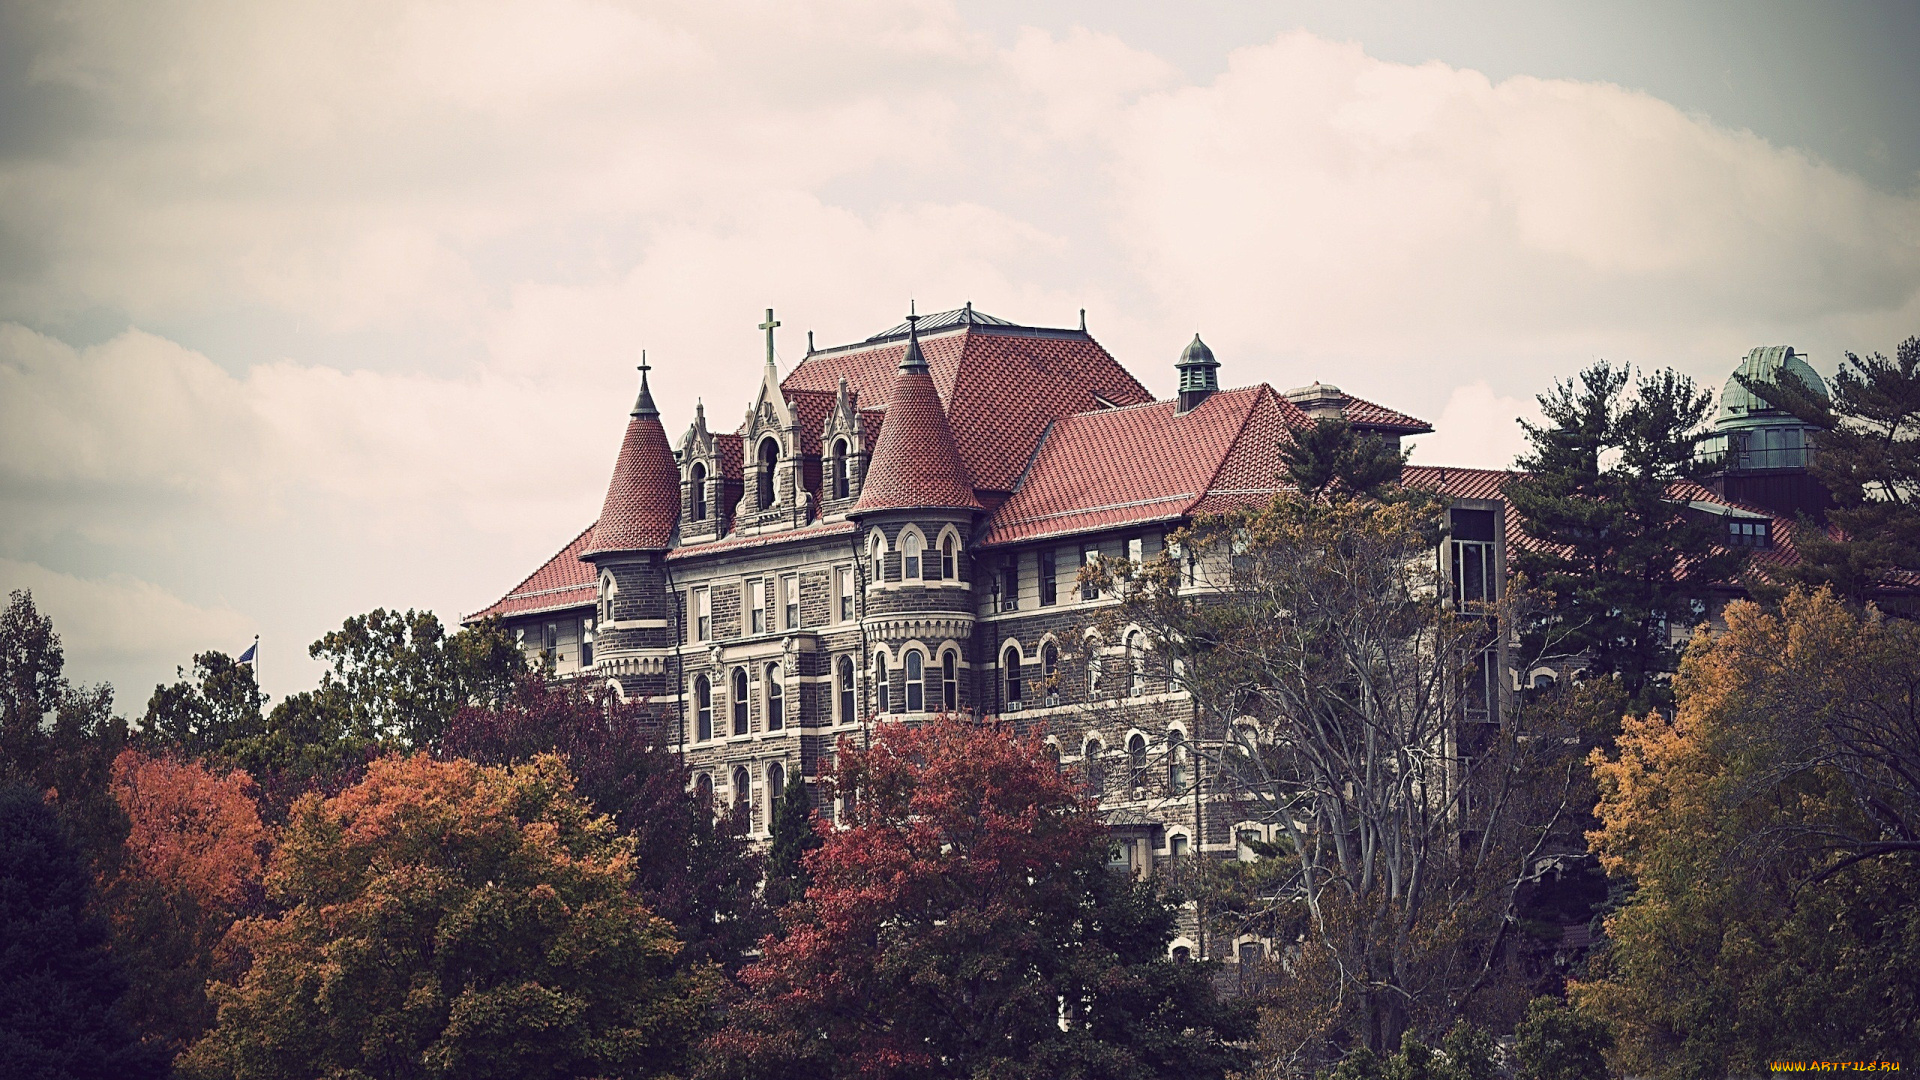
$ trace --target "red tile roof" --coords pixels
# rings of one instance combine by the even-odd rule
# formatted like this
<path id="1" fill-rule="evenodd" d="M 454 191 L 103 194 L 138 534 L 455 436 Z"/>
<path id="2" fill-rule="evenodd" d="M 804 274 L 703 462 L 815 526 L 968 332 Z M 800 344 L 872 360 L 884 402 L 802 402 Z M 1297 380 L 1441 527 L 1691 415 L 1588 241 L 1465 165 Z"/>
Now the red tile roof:
<path id="1" fill-rule="evenodd" d="M 1399 434 L 1419 434 L 1434 431 L 1430 423 L 1374 403 L 1346 394 L 1347 399 L 1344 409 L 1344 417 L 1350 424 L 1389 431 Z"/>
<path id="2" fill-rule="evenodd" d="M 1176 414 L 1176 401 L 1154 402 L 1063 417 L 1048 431 L 1014 493 L 992 516 L 984 544 L 1006 544 L 1117 526 L 1178 518 L 1192 512 L 1222 478 L 1232 484 L 1246 483 L 1261 471 L 1259 443 L 1265 439 L 1275 444 L 1267 486 L 1270 493 L 1277 468 L 1279 413 L 1271 388 L 1261 386 L 1214 393 L 1188 414 Z M 1245 453 L 1233 453 L 1246 435 Z"/>
<path id="3" fill-rule="evenodd" d="M 680 507 L 679 471 L 658 414 L 631 416 L 600 516 L 582 557 L 604 552 L 651 550 L 665 550 L 671 543 Z"/>
<path id="4" fill-rule="evenodd" d="M 849 520 L 830 523 L 815 523 L 794 529 L 747 535 L 734 534 L 716 541 L 704 542 L 676 548 L 667 555 L 669 562 L 699 558 L 719 553 L 729 553 L 798 541 L 812 540 L 839 535 L 854 535 L 860 530 L 858 524 Z"/>
<path id="5" fill-rule="evenodd" d="M 595 568 L 579 558 L 595 528 L 590 524 L 541 567 L 489 607 L 466 617 L 463 622 L 472 623 L 491 616 L 510 616 L 593 604 L 597 596 L 597 581 Z"/>
<path id="6" fill-rule="evenodd" d="M 931 375 L 922 367 L 900 370 L 889 393 L 887 420 L 874 447 L 854 514 L 899 509 L 980 509 Z"/>
<path id="7" fill-rule="evenodd" d="M 1131 405 L 1151 400 L 1147 391 L 1092 338 L 1077 330 L 1041 330 L 974 324 L 922 336 L 920 344 L 968 477 L 982 491 L 1009 491 L 1048 424 L 1061 417 L 1102 408 L 1102 400 L 1113 405 Z M 862 410 L 886 408 L 906 342 L 903 338 L 865 343 L 811 354 L 784 380 L 783 389 L 833 393 L 843 376 L 859 395 Z"/>

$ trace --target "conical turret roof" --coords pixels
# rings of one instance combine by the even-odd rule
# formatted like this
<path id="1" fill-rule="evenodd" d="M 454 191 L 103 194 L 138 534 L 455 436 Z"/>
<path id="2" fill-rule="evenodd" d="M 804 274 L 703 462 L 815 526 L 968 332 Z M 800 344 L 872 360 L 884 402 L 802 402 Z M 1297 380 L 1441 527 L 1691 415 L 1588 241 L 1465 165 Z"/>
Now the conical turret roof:
<path id="1" fill-rule="evenodd" d="M 899 509 L 982 509 L 969 480 L 915 332 L 910 328 L 907 346 L 893 384 L 881 430 L 854 510 L 856 514 Z"/>
<path id="2" fill-rule="evenodd" d="M 658 412 L 653 403 L 643 363 L 640 392 L 634 406 L 600 516 L 581 558 L 627 551 L 664 551 L 671 543 L 680 507 L 679 472 Z"/>

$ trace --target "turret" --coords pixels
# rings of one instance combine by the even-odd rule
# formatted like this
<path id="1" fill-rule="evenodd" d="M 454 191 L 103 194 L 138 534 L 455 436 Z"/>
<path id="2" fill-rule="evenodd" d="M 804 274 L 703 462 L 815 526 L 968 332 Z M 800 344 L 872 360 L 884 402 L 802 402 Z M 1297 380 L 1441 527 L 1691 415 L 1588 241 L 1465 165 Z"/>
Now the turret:
<path id="1" fill-rule="evenodd" d="M 1218 363 L 1211 350 L 1196 333 L 1192 341 L 1185 349 L 1176 365 L 1179 375 L 1179 392 L 1177 412 L 1183 414 L 1195 408 L 1219 388 L 1217 375 Z"/>
<path id="2" fill-rule="evenodd" d="M 671 600 L 665 578 L 665 555 L 674 540 L 681 502 L 680 473 L 650 392 L 643 356 L 640 391 L 634 404 L 599 519 L 580 558 L 595 565 L 599 575 L 595 624 L 595 669 L 617 676 L 627 695 L 657 696 L 672 693 L 666 678 L 665 654 L 673 644 Z"/>

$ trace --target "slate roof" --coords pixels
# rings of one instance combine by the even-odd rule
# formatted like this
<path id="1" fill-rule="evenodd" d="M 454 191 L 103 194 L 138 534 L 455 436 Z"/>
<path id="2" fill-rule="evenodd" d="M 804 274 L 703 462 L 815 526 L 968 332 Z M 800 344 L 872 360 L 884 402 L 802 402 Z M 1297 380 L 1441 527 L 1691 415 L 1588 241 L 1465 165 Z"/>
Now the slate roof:
<path id="1" fill-rule="evenodd" d="M 544 564 L 492 605 L 468 616 L 462 621 L 470 623 L 492 616 L 510 616 L 593 604 L 597 597 L 597 580 L 595 567 L 579 558 L 595 528 L 590 524 Z"/>
<path id="2" fill-rule="evenodd" d="M 635 415 L 630 420 L 600 514 L 582 558 L 602 552 L 664 550 L 671 544 L 680 508 L 679 468 L 658 415 Z"/>

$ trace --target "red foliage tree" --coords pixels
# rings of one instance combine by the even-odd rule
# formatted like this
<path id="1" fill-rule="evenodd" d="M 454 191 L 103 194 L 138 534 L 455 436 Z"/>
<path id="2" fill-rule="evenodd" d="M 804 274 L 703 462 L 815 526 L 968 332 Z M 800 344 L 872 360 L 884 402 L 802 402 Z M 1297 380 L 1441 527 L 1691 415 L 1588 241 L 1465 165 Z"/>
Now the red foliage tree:
<path id="1" fill-rule="evenodd" d="M 130 825 L 122 857 L 104 885 L 101 898 L 114 929 L 115 949 L 127 967 L 130 985 L 125 1007 L 144 1036 L 175 1054 L 210 1027 L 215 1015 L 204 991 L 209 980 L 225 971 L 220 942 L 236 918 L 256 905 L 262 896 L 263 856 L 271 837 L 256 811 L 251 780 L 243 771 L 217 776 L 199 764 L 125 750 L 113 761 L 112 792 Z"/>
<path id="2" fill-rule="evenodd" d="M 1249 1032 L 1247 1015 L 1214 1000 L 1206 964 L 1177 964 L 1166 956 L 1174 925 L 1170 911 L 1150 890 L 1108 871 L 1105 828 L 1075 779 L 1060 772 L 1037 737 L 1018 738 L 1008 726 L 943 716 L 921 726 L 884 725 L 868 751 L 843 743 L 835 785 L 854 798 L 840 828 L 821 823 L 822 846 L 805 857 L 811 881 L 803 899 L 782 909 L 782 935 L 765 940 L 763 958 L 742 973 L 750 992 L 729 1029 L 710 1039 L 710 1072 L 721 1075 L 776 1077 L 1217 1077 L 1241 1062 L 1225 1043 Z"/>

